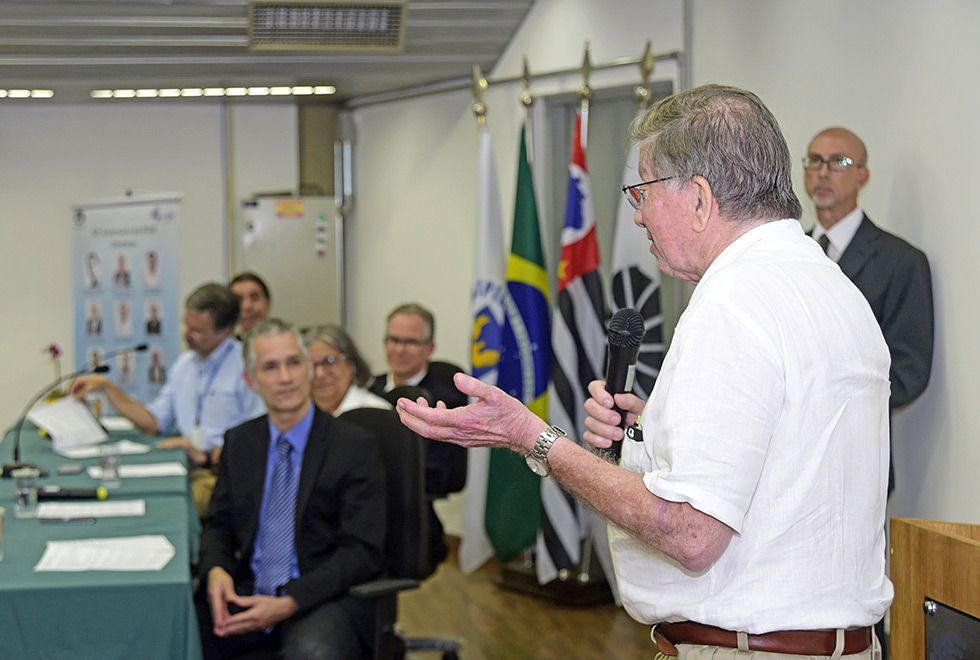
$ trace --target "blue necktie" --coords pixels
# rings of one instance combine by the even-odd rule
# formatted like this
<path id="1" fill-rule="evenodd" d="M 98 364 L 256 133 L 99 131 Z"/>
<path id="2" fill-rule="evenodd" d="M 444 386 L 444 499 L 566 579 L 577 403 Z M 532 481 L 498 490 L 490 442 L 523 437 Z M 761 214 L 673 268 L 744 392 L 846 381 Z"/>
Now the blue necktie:
<path id="1" fill-rule="evenodd" d="M 290 579 L 292 559 L 294 552 L 294 529 L 296 498 L 298 483 L 292 476 L 290 456 L 293 447 L 285 436 L 280 435 L 277 441 L 277 458 L 272 475 L 268 497 L 264 505 L 261 554 L 258 563 L 254 594 L 277 595 L 277 590 Z"/>

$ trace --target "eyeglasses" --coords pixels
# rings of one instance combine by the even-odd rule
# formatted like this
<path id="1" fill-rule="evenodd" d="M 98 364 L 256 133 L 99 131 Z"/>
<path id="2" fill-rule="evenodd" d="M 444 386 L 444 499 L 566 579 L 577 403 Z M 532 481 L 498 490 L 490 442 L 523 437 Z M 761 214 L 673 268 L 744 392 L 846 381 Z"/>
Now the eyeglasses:
<path id="1" fill-rule="evenodd" d="M 622 190 L 630 204 L 635 210 L 640 210 L 644 200 L 644 192 L 640 187 L 676 178 L 683 178 L 679 175 L 673 175 L 639 183 L 629 186 L 623 186 Z"/>
<path id="2" fill-rule="evenodd" d="M 312 363 L 314 372 L 318 368 L 325 370 L 329 370 L 347 358 L 343 355 L 328 355 L 321 360 Z"/>
<path id="3" fill-rule="evenodd" d="M 811 155 L 803 156 L 802 162 L 805 169 L 812 172 L 820 171 L 825 163 L 831 172 L 843 172 L 852 167 L 864 167 L 864 164 L 856 164 L 850 157 L 844 156 L 835 156 L 827 160 L 818 155 Z"/>
<path id="4" fill-rule="evenodd" d="M 404 346 L 408 348 L 417 349 L 428 343 L 428 340 L 408 339 L 401 338 L 390 336 L 386 336 L 384 340 L 385 344 L 392 347 Z"/>

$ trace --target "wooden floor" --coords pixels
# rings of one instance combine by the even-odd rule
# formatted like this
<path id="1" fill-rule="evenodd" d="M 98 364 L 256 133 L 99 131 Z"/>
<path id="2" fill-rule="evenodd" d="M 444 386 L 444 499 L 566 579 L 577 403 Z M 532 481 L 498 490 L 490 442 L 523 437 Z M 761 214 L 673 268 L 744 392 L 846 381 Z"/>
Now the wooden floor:
<path id="1" fill-rule="evenodd" d="M 500 574 L 500 564 L 494 560 L 469 576 L 462 576 L 453 553 L 419 590 L 402 593 L 399 603 L 399 624 L 408 636 L 454 637 L 465 641 L 459 656 L 463 660 L 629 660 L 652 659 L 655 648 L 649 638 L 649 628 L 633 621 L 624 610 L 611 603 L 583 608 L 561 607 L 542 599 L 498 587 L 495 581 Z M 411 657 L 420 660 L 440 657 L 436 654 L 415 652 Z"/>

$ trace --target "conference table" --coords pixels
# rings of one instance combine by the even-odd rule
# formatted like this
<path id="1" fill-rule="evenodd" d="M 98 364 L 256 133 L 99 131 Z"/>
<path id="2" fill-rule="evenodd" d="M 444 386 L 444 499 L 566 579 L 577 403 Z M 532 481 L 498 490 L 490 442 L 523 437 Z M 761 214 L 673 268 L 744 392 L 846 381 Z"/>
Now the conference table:
<path id="1" fill-rule="evenodd" d="M 191 561 L 197 550 L 200 525 L 190 498 L 186 475 L 123 479 L 119 488 L 111 490 L 108 500 L 145 500 L 145 515 L 97 518 L 94 524 L 42 523 L 38 518 L 15 518 L 13 480 L 0 480 L 0 505 L 6 509 L 2 560 L 0 564 L 0 658 L 41 658 L 48 660 L 91 658 L 101 660 L 200 660 L 201 652 L 192 592 Z M 173 546 L 176 554 L 161 570 L 53 572 L 34 571 L 49 541 L 61 541 L 125 537 L 162 534 Z M 41 464 L 51 473 L 38 481 L 41 486 L 55 484 L 65 488 L 95 488 L 99 483 L 86 474 L 60 475 L 57 468 L 67 464 L 97 465 L 97 458 L 72 460 L 54 454 L 50 441 L 40 436 L 36 428 L 28 424 L 21 434 L 21 459 Z M 148 453 L 123 455 L 122 465 L 178 461 L 187 465 L 184 451 L 153 448 Z M 157 439 L 143 437 L 138 431 L 110 432 L 110 443 L 125 438 L 152 446 Z M 0 448 L 5 460 L 9 459 L 13 440 L 9 431 Z"/>

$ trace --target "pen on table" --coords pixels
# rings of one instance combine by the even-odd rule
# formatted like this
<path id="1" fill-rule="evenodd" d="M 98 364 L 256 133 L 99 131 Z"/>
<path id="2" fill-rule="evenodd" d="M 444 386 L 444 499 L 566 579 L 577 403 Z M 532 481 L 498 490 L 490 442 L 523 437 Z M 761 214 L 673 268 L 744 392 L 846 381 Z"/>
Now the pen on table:
<path id="1" fill-rule="evenodd" d="M 96 518 L 92 517 L 55 517 L 53 518 L 38 518 L 42 524 L 95 524 Z"/>

